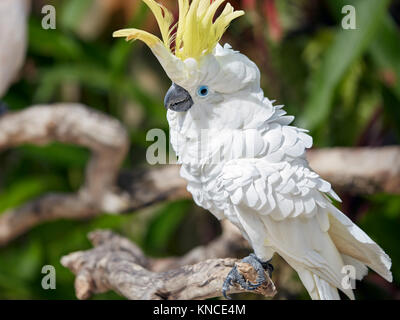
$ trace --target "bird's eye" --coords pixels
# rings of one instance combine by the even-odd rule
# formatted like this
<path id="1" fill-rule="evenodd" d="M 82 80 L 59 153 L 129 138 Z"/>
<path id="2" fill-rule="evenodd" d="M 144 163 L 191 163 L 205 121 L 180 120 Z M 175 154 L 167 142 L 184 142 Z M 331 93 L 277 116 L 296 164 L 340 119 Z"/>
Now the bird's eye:
<path id="1" fill-rule="evenodd" d="M 197 91 L 198 96 L 202 97 L 206 97 L 209 93 L 209 89 L 208 86 L 202 85 L 204 86 L 200 86 Z"/>

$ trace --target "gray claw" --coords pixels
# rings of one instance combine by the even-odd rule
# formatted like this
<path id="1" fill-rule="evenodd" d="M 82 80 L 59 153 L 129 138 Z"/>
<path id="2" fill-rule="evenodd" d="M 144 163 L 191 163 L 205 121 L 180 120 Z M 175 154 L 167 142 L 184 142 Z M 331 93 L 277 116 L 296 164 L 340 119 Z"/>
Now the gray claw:
<path id="1" fill-rule="evenodd" d="M 271 278 L 273 267 L 269 262 L 270 261 L 264 262 L 260 261 L 253 253 L 243 259 L 241 261 L 249 264 L 256 270 L 257 274 L 256 283 L 249 282 L 241 275 L 236 266 L 233 267 L 226 278 L 223 284 L 222 289 L 223 296 L 227 299 L 231 299 L 226 293 L 233 284 L 235 282 L 239 284 L 243 289 L 248 290 L 254 290 L 263 284 L 266 280 L 265 271 L 269 271 L 268 272 Z"/>
<path id="2" fill-rule="evenodd" d="M 234 266 L 229 273 L 225 280 L 223 284 L 222 290 L 223 296 L 227 299 L 231 299 L 226 293 L 233 284 L 235 282 L 239 283 L 243 288 L 247 288 L 248 286 L 247 282 L 237 269 L 237 268 L 238 267 Z M 251 290 L 253 289 L 248 289 Z"/>
<path id="3" fill-rule="evenodd" d="M 245 262 L 249 264 L 256 270 L 257 274 L 256 283 L 253 283 L 249 282 L 250 285 L 254 287 L 254 289 L 255 289 L 262 285 L 266 280 L 264 268 L 261 262 L 257 259 L 256 255 L 252 253 L 241 261 Z"/>

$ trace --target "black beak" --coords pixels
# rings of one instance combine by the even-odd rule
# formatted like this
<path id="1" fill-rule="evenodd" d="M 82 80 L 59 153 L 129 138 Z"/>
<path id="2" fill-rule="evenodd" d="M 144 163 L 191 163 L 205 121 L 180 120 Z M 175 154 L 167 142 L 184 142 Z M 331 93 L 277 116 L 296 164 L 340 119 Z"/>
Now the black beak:
<path id="1" fill-rule="evenodd" d="M 190 96 L 189 92 L 180 86 L 174 83 L 172 85 L 167 92 L 165 97 L 164 100 L 164 105 L 166 109 L 170 109 L 174 111 L 183 112 L 188 110 L 192 107 L 193 103 L 192 97 Z"/>

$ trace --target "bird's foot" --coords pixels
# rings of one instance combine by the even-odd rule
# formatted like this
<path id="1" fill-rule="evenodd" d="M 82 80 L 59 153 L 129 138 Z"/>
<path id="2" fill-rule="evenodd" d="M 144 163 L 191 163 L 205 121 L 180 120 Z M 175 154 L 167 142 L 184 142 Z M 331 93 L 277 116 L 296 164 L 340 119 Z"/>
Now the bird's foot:
<path id="1" fill-rule="evenodd" d="M 8 112 L 8 107 L 4 102 L 0 101 L 0 117 L 4 115 L 4 114 Z"/>
<path id="2" fill-rule="evenodd" d="M 256 284 L 246 280 L 238 270 L 236 265 L 233 267 L 226 278 L 223 284 L 222 290 L 223 296 L 227 299 L 231 299 L 226 293 L 229 289 L 235 282 L 239 284 L 243 289 L 248 290 L 254 290 L 261 286 L 266 280 L 265 272 L 266 270 L 271 278 L 274 267 L 268 261 L 264 262 L 258 259 L 256 255 L 252 253 L 240 261 L 250 264 L 254 268 L 257 273 Z"/>

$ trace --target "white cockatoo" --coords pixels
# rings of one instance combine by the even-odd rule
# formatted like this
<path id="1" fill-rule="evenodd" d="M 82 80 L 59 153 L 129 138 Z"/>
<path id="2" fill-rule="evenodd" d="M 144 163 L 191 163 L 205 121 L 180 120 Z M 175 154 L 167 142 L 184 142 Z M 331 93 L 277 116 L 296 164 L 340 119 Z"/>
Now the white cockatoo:
<path id="1" fill-rule="evenodd" d="M 231 21 L 245 13 L 241 11 L 235 11 L 228 2 L 221 14 L 215 17 L 216 11 L 225 0 L 179 0 L 179 16 L 177 24 L 173 25 L 173 16 L 168 10 L 153 0 L 142 0 L 149 6 L 156 18 L 161 31 L 163 41 L 148 32 L 136 29 L 126 29 L 115 32 L 114 37 L 124 37 L 128 40 L 139 39 L 147 44 L 159 61 L 173 83 L 166 95 L 165 100 L 172 144 L 181 165 L 181 174 L 188 182 L 188 188 L 197 204 L 207 209 L 219 219 L 227 219 L 237 226 L 254 249 L 254 253 L 243 259 L 255 268 L 259 276 L 256 283 L 247 282 L 234 267 L 229 274 L 222 289 L 224 294 L 233 282 L 237 282 L 247 289 L 255 289 L 265 280 L 264 269 L 272 270 L 269 261 L 276 252 L 295 269 L 312 299 L 339 299 L 338 288 L 353 300 L 353 291 L 346 281 L 348 267 L 352 268 L 354 277 L 359 280 L 366 276 L 368 266 L 388 281 L 392 281 L 390 258 L 373 240 L 332 204 L 331 198 L 340 200 L 329 184 L 310 168 L 305 156 L 306 149 L 312 147 L 312 139 L 305 130 L 290 125 L 295 117 L 287 116 L 284 110 L 265 97 L 260 86 L 260 72 L 256 65 L 244 55 L 231 49 L 229 45 L 221 46 L 218 42 Z"/>
<path id="2" fill-rule="evenodd" d="M 30 0 L 0 0 L 0 99 L 3 97 L 10 86 L 16 79 L 21 68 L 25 60 L 25 56 L 27 45 L 27 18 L 30 6 Z"/>

